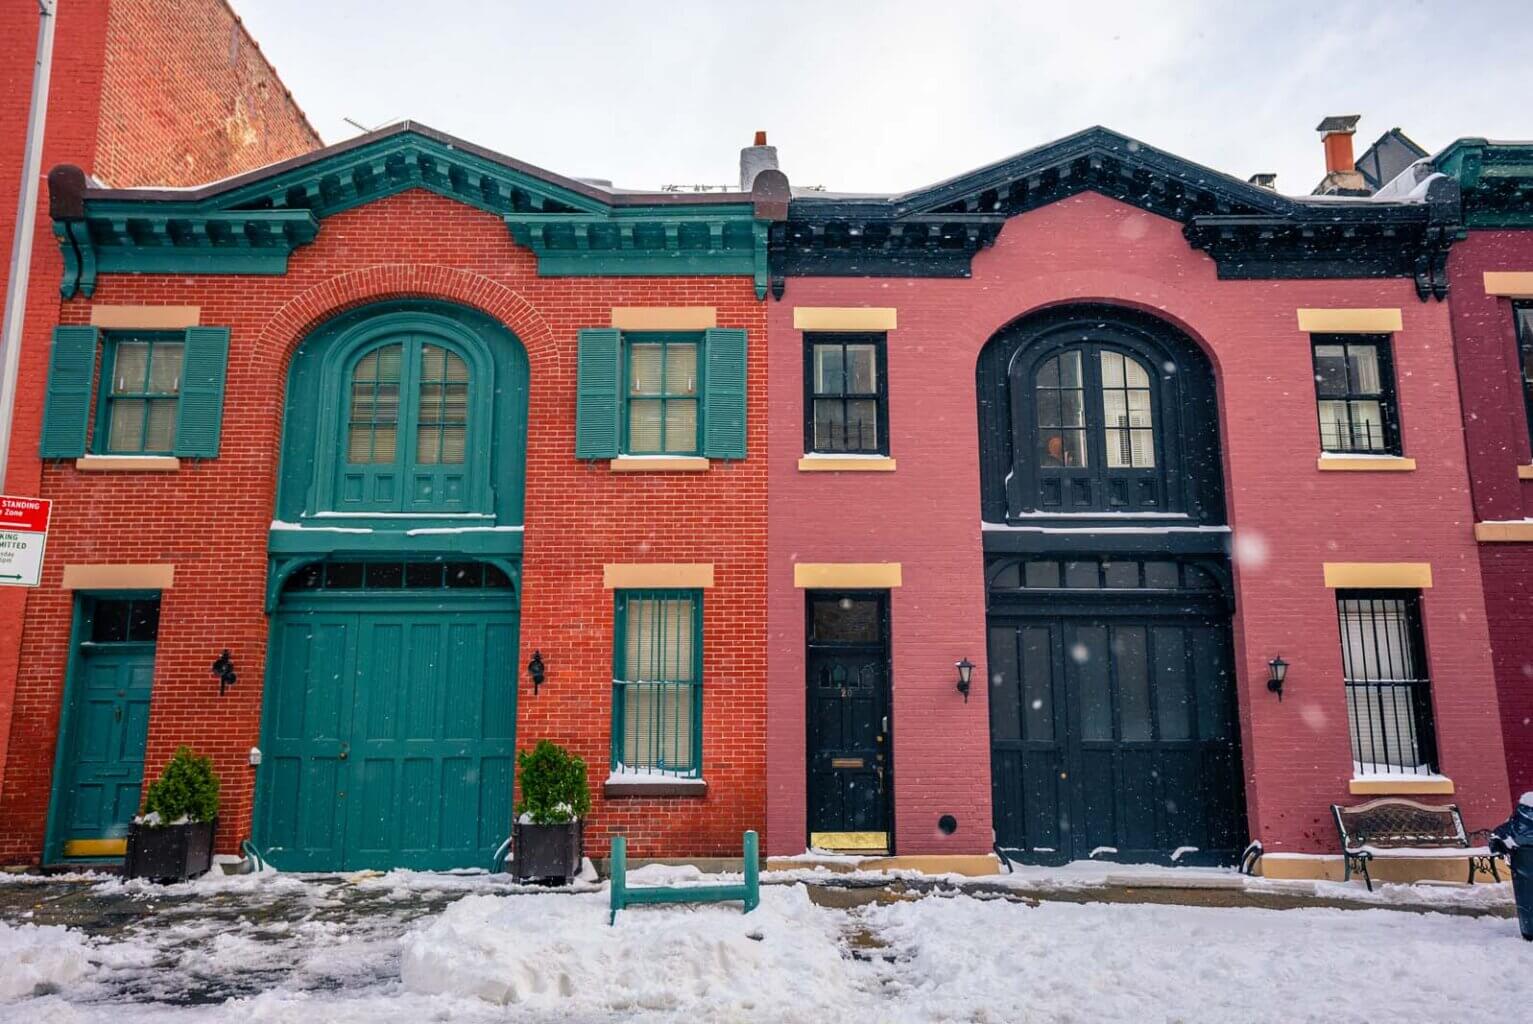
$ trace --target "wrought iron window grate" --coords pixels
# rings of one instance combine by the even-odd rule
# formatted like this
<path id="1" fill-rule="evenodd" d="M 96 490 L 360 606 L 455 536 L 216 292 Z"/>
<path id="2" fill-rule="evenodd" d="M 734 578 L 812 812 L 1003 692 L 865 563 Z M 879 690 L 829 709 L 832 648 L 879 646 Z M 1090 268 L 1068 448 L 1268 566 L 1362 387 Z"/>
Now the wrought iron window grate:
<path id="1" fill-rule="evenodd" d="M 619 592 L 616 619 L 617 646 L 614 666 L 612 771 L 619 774 L 640 773 L 692 777 L 700 775 L 701 719 L 701 594 L 695 591 L 631 590 Z"/>
<path id="2" fill-rule="evenodd" d="M 1337 604 L 1354 772 L 1359 775 L 1388 774 L 1435 774 L 1437 769 L 1434 725 L 1420 614 L 1419 594 L 1396 592 L 1338 591 Z"/>

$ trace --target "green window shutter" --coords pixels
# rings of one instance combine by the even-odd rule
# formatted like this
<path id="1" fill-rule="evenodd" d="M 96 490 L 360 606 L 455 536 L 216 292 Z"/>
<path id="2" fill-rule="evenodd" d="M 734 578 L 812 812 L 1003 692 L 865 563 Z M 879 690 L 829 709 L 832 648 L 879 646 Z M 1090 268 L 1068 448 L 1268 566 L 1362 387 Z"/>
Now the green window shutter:
<path id="1" fill-rule="evenodd" d="M 85 455 L 91 392 L 95 366 L 97 330 L 88 326 L 60 326 L 54 328 L 40 444 L 40 455 L 44 458 L 76 458 Z"/>
<path id="2" fill-rule="evenodd" d="M 705 332 L 705 365 L 703 407 L 704 434 L 702 447 L 704 456 L 725 459 L 744 459 L 746 455 L 746 355 L 747 333 L 744 329 L 710 329 Z"/>
<path id="3" fill-rule="evenodd" d="M 185 348 L 174 452 L 177 457 L 212 458 L 218 456 L 230 334 L 227 327 L 192 327 L 185 332 Z"/>
<path id="4" fill-rule="evenodd" d="M 620 355 L 621 333 L 618 329 L 585 329 L 580 331 L 578 341 L 576 446 L 575 456 L 580 459 L 613 459 L 619 455 L 621 393 Z"/>

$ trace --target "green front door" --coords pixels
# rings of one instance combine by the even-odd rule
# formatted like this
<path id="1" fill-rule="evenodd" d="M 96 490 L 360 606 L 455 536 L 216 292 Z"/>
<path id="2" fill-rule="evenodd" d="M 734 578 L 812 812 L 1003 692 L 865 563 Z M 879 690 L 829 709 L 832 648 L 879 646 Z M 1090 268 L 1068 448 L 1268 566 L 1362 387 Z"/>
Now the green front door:
<path id="1" fill-rule="evenodd" d="M 511 593 L 487 590 L 461 597 L 440 591 L 288 596 L 274 621 L 263 731 L 263 756 L 255 838 L 264 855 L 280 869 L 306 871 L 406 868 L 423 869 L 486 867 L 510 829 L 513 784 L 518 615 Z"/>
<path id="2" fill-rule="evenodd" d="M 127 828 L 140 806 L 158 617 L 158 598 L 85 600 L 77 629 L 76 656 L 65 698 L 60 754 L 54 787 L 48 859 L 122 857 Z"/>

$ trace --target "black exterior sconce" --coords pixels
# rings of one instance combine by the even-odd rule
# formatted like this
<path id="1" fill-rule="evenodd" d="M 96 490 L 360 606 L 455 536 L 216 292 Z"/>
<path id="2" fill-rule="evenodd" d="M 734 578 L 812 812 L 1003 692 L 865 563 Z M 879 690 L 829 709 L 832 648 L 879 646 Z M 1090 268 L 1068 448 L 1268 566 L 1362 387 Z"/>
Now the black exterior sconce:
<path id="1" fill-rule="evenodd" d="M 963 695 L 964 703 L 968 702 L 970 692 L 972 672 L 975 667 L 966 657 L 955 664 L 958 675 L 957 690 Z"/>
<path id="2" fill-rule="evenodd" d="M 237 677 L 229 649 L 224 649 L 211 667 L 211 674 L 219 679 L 220 685 L 220 696 L 223 696 L 228 688 L 237 682 Z"/>
<path id="3" fill-rule="evenodd" d="M 540 652 L 536 650 L 527 666 L 528 673 L 533 683 L 535 696 L 539 691 L 539 687 L 543 684 L 546 673 L 546 667 Z"/>
<path id="4" fill-rule="evenodd" d="M 1288 663 L 1279 655 L 1269 660 L 1269 677 L 1267 683 L 1268 690 L 1275 693 L 1281 702 L 1282 699 L 1284 684 L 1288 667 Z"/>

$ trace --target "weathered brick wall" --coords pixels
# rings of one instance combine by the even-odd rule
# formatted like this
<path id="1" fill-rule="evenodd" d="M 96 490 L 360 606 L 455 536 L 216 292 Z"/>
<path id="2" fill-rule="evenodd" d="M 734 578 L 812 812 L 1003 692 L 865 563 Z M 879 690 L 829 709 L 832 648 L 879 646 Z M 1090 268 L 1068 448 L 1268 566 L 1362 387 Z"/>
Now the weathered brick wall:
<path id="1" fill-rule="evenodd" d="M 225 785 L 219 848 L 229 852 L 249 831 L 253 776 L 245 755 L 258 740 L 268 622 L 263 609 L 267 532 L 273 513 L 285 374 L 293 349 L 317 323 L 359 304 L 409 295 L 472 305 L 506 324 L 527 347 L 531 376 L 520 663 L 540 648 L 550 671 L 537 697 L 524 676 L 519 697 L 518 747 L 546 738 L 569 745 L 590 763 L 597 790 L 587 853 L 602 856 L 613 829 L 626 833 L 634 856 L 738 855 L 741 831 L 764 826 L 765 608 L 765 317 L 748 278 L 538 278 L 532 254 L 514 246 L 501 219 L 422 191 L 412 191 L 330 218 L 314 243 L 295 252 L 286 277 L 124 276 L 102 278 L 94 302 L 200 305 L 203 323 L 233 327 L 221 456 L 167 475 L 80 474 L 68 463 L 47 464 L 40 493 L 57 501 L 45 580 L 28 607 L 5 792 L 0 795 L 0 863 L 34 861 L 42 845 L 68 643 L 70 596 L 59 588 L 63 566 L 78 562 L 173 562 L 176 585 L 163 596 L 147 759 L 152 776 L 181 742 L 211 754 Z M 748 459 L 699 474 L 616 474 L 573 458 L 576 331 L 608 323 L 612 306 L 699 305 L 717 307 L 719 324 L 750 331 Z M 604 562 L 713 562 L 717 585 L 705 594 L 703 764 L 707 797 L 602 800 L 599 791 L 609 757 L 613 596 L 601 588 Z M 240 668 L 240 683 L 221 698 L 207 667 L 226 645 Z M 28 336 L 32 389 L 41 392 L 44 327 Z M 64 322 L 86 322 L 91 302 L 77 299 L 63 304 Z"/>
<path id="2" fill-rule="evenodd" d="M 1470 411 L 1464 425 L 1476 520 L 1515 520 L 1533 517 L 1533 480 L 1519 478 L 1518 467 L 1533 464 L 1533 451 L 1525 407 L 1511 300 L 1486 294 L 1483 275 L 1486 271 L 1533 271 L 1533 233 L 1522 231 L 1473 231 L 1451 251 L 1449 265 L 1454 341 L 1463 408 Z M 1481 544 L 1481 555 L 1509 773 L 1514 793 L 1533 788 L 1533 543 Z"/>
<path id="3" fill-rule="evenodd" d="M 1473 828 L 1503 817 L 1508 794 L 1472 517 L 1446 304 L 1418 301 L 1410 280 L 1219 281 L 1212 260 L 1187 246 L 1178 224 L 1089 192 L 1010 220 L 994 247 L 977 255 L 972 279 L 791 279 L 783 301 L 771 303 L 769 606 L 768 826 L 773 854 L 801 851 L 805 834 L 804 597 L 791 586 L 794 561 L 899 561 L 905 584 L 892 595 L 896 843 L 903 852 L 983 852 L 991 842 L 986 687 L 978 687 L 967 705 L 953 691 L 953 662 L 966 655 L 980 665 L 974 678 L 987 678 L 975 384 L 976 356 L 996 330 L 1031 311 L 1066 302 L 1109 302 L 1149 311 L 1181 327 L 1211 355 L 1218 381 L 1228 510 L 1235 537 L 1263 554 L 1236 564 L 1236 661 L 1251 833 L 1271 851 L 1334 852 L 1328 803 L 1349 802 L 1350 754 L 1334 593 L 1323 586 L 1322 562 L 1430 561 L 1436 585 L 1423 596 L 1441 759 Z M 803 450 L 802 334 L 792 329 L 793 306 L 897 306 L 899 327 L 889 334 L 889 408 L 894 473 L 798 473 L 795 462 Z M 1418 461 L 1415 473 L 1350 473 L 1317 471 L 1318 442 L 1310 342 L 1297 326 L 1298 307 L 1400 307 L 1405 323 L 1394 344 L 1406 453 Z M 1280 652 L 1291 664 L 1285 701 L 1266 691 L 1267 660 Z M 946 838 L 934 826 L 943 812 L 959 817 L 960 830 Z"/>
<path id="4" fill-rule="evenodd" d="M 113 186 L 200 184 L 310 151 L 322 145 L 318 135 L 226 0 L 111 0 L 109 14 L 97 153 L 94 174 Z"/>

